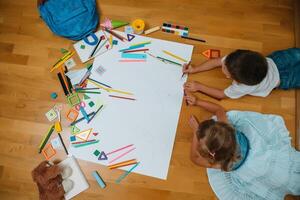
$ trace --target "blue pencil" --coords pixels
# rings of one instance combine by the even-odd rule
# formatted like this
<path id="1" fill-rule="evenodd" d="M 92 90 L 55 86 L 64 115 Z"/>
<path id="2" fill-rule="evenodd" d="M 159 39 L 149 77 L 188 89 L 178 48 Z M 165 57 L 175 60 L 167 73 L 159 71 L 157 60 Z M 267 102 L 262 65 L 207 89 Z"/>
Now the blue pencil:
<path id="1" fill-rule="evenodd" d="M 115 183 L 119 183 L 125 178 L 138 166 L 140 162 L 139 162 L 135 164 L 132 168 L 127 171 L 116 180 Z"/>
<path id="2" fill-rule="evenodd" d="M 91 78 L 88 78 L 88 80 L 90 80 L 102 85 L 109 88 L 113 88 L 110 86 L 95 80 Z"/>

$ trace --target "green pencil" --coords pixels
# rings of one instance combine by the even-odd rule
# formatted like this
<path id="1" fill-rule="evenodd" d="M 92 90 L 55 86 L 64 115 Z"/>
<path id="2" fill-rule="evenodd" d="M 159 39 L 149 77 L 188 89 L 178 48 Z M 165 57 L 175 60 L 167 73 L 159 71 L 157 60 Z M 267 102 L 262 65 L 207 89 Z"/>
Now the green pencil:
<path id="1" fill-rule="evenodd" d="M 43 149 L 50 137 L 54 130 L 54 125 L 52 125 L 49 129 L 48 131 L 44 136 L 39 146 L 39 153 L 41 153 Z"/>
<path id="2" fill-rule="evenodd" d="M 157 56 L 157 58 L 162 59 L 160 60 L 166 61 L 173 64 L 177 65 L 182 66 L 182 64 L 172 61 L 168 59 Z"/>
<path id="3" fill-rule="evenodd" d="M 73 145 L 74 148 L 75 146 L 75 148 L 89 145 L 94 144 L 99 142 L 99 140 L 95 140 L 97 141 L 89 142 L 88 142 L 80 144 Z"/>
<path id="4" fill-rule="evenodd" d="M 75 92 L 80 93 L 90 93 L 97 94 L 101 94 L 101 92 L 90 91 L 82 90 L 78 90 Z"/>

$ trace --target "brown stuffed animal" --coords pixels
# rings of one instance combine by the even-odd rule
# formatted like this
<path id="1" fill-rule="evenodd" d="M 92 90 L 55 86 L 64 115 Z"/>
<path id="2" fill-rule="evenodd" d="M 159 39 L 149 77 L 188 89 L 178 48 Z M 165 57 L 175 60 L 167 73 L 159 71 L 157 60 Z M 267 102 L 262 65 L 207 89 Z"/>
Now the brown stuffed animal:
<path id="1" fill-rule="evenodd" d="M 48 161 L 44 161 L 38 165 L 32 172 L 32 176 L 35 183 L 36 181 L 39 191 L 40 200 L 63 200 L 65 192 L 62 184 L 63 178 L 62 180 L 61 169 L 56 165 L 51 165 Z"/>

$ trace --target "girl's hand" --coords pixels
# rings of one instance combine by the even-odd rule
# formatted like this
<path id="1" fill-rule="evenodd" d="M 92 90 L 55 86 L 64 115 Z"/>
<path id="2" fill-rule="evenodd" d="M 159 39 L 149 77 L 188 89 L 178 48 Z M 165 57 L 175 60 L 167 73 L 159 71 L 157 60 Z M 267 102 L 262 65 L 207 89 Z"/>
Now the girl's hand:
<path id="1" fill-rule="evenodd" d="M 188 105 L 192 105 L 193 106 L 197 105 L 197 100 L 196 96 L 195 96 L 191 94 L 187 94 L 184 98 Z"/>
<path id="2" fill-rule="evenodd" d="M 190 62 L 188 63 L 187 63 L 183 65 L 183 70 L 181 71 L 185 74 L 190 74 L 195 73 L 194 68 L 191 64 Z"/>
<path id="3" fill-rule="evenodd" d="M 189 81 L 191 82 L 186 82 L 184 85 L 184 89 L 188 92 L 195 92 L 199 90 L 199 86 L 201 86 L 201 84 L 199 82 L 195 81 Z"/>

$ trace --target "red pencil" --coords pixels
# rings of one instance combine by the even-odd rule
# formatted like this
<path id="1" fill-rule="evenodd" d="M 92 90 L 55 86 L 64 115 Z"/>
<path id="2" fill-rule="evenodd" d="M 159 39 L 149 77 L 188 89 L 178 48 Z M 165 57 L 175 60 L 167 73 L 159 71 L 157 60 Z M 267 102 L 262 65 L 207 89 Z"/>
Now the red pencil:
<path id="1" fill-rule="evenodd" d="M 135 100 L 137 99 L 125 97 L 112 95 L 109 95 L 109 97 L 111 97 L 123 99 L 131 100 Z"/>
<path id="2" fill-rule="evenodd" d="M 104 30 L 109 33 L 115 37 L 122 41 L 126 40 L 126 38 L 125 38 L 120 35 L 116 33 L 111 30 L 107 29 Z"/>

